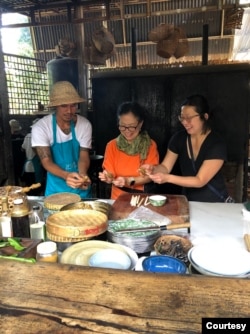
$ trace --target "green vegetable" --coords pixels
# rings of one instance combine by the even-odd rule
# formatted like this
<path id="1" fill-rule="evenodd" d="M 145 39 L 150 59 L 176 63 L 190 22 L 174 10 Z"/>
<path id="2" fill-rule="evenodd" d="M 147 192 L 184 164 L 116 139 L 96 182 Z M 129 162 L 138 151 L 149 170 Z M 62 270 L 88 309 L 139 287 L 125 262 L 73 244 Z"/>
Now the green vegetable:
<path id="1" fill-rule="evenodd" d="M 6 256 L 0 255 L 0 259 L 17 260 L 15 261 L 30 263 L 36 263 L 36 260 L 33 258 L 21 258 L 14 256 Z"/>
<path id="2" fill-rule="evenodd" d="M 10 246 L 14 247 L 15 250 L 20 251 L 24 250 L 26 247 L 22 246 L 18 240 L 14 238 L 8 238 L 8 243 L 9 241 Z"/>
<path id="3" fill-rule="evenodd" d="M 6 247 L 9 246 L 9 242 L 5 241 L 1 241 L 0 244 L 0 248 Z"/>

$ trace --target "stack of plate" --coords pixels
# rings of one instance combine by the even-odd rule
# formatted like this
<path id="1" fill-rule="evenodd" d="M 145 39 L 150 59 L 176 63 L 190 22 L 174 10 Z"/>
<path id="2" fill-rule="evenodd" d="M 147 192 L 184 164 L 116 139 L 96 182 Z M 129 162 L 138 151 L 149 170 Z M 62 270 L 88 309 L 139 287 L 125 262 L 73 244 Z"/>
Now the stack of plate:
<path id="1" fill-rule="evenodd" d="M 192 267 L 201 274 L 213 276 L 243 277 L 248 277 L 250 274 L 250 253 L 242 247 L 235 247 L 225 244 L 217 242 L 213 244 L 212 243 L 197 245 L 190 249 L 188 253 L 188 257 Z"/>
<path id="2" fill-rule="evenodd" d="M 87 241 L 79 242 L 67 248 L 62 254 L 60 259 L 60 263 L 77 265 L 88 266 L 90 265 L 90 260 L 94 254 L 96 254 L 102 250 L 118 250 L 122 252 L 129 257 L 131 262 L 129 270 L 133 270 L 138 262 L 138 256 L 133 250 L 128 247 L 104 241 L 96 240 L 89 240 Z"/>
<path id="3" fill-rule="evenodd" d="M 138 228 L 157 227 L 158 225 L 153 222 L 144 220 L 128 219 L 109 221 L 108 229 L 107 234 L 108 240 L 112 242 L 127 246 L 133 249 L 136 253 L 140 254 L 152 251 L 154 247 L 154 243 L 161 234 L 160 230 L 155 230 L 135 232 L 126 232 L 120 233 L 119 230 L 124 229 Z"/>

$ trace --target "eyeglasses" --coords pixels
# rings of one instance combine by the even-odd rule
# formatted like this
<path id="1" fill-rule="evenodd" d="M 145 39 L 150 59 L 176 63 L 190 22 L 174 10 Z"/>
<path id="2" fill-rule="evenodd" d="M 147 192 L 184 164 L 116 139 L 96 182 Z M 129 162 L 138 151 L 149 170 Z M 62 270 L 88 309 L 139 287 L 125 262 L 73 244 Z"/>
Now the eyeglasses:
<path id="1" fill-rule="evenodd" d="M 127 131 L 132 132 L 136 131 L 137 128 L 139 124 L 138 122 L 137 126 L 124 126 L 118 125 L 119 130 L 122 131 L 129 130 Z"/>
<path id="2" fill-rule="evenodd" d="M 193 118 L 201 115 L 197 114 L 196 115 L 185 117 L 184 117 L 180 115 L 178 117 L 179 121 L 182 122 L 187 121 L 185 122 L 190 123 Z"/>

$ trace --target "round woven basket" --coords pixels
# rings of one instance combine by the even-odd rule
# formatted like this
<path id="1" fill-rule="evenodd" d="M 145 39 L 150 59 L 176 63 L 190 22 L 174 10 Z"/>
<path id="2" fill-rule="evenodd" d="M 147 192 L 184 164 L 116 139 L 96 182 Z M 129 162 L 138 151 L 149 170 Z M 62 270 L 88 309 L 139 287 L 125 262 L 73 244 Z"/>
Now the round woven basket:
<path id="1" fill-rule="evenodd" d="M 88 240 L 92 238 L 90 237 L 86 238 L 88 237 L 76 238 L 64 237 L 58 236 L 47 231 L 46 232 L 47 238 L 51 240 L 52 241 L 62 243 L 72 243 Z"/>
<path id="2" fill-rule="evenodd" d="M 179 41 L 177 45 L 176 49 L 174 53 L 174 57 L 178 59 L 188 54 L 189 50 L 189 46 L 185 31 L 182 29 L 178 27 L 174 29 L 179 32 Z"/>
<path id="3" fill-rule="evenodd" d="M 90 238 L 99 235 L 103 233 L 107 230 L 108 224 L 108 220 L 107 216 L 103 213 L 95 210 L 83 209 L 79 209 L 77 210 L 69 210 L 57 212 L 49 216 L 46 221 L 46 229 L 48 234 L 64 238 L 81 239 Z"/>
<path id="4" fill-rule="evenodd" d="M 115 43 L 115 41 L 113 35 L 104 27 L 102 27 L 102 28 L 93 32 L 92 36 L 92 40 L 95 47 L 98 51 L 104 54 L 109 54 L 113 51 Z"/>
<path id="5" fill-rule="evenodd" d="M 84 209 L 95 210 L 103 213 L 107 215 L 108 217 L 111 207 L 111 205 L 107 203 L 100 201 L 80 201 L 82 202 L 73 203 L 63 206 L 60 210 L 60 211 L 71 210 Z"/>
<path id="6" fill-rule="evenodd" d="M 160 24 L 149 32 L 148 37 L 148 39 L 154 42 L 157 42 L 168 38 L 174 30 L 174 25 L 172 25 L 163 23 L 161 24 Z"/>
<path id="7" fill-rule="evenodd" d="M 105 54 L 99 51 L 98 50 L 93 44 L 90 48 L 89 64 L 96 65 L 106 65 L 106 61 L 108 57 L 107 54 Z"/>
<path id="8" fill-rule="evenodd" d="M 75 203 L 81 201 L 81 197 L 77 194 L 69 193 L 65 192 L 63 193 L 59 193 L 51 195 L 46 197 L 44 201 L 44 206 L 48 209 L 54 211 L 58 211 L 64 206 L 68 204 Z"/>

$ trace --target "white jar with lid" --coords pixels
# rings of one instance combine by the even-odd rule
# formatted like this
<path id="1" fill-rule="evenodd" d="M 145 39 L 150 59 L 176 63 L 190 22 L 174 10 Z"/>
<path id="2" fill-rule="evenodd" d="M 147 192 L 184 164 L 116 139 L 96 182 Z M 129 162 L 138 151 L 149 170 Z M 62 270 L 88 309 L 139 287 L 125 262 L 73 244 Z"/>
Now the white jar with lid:
<path id="1" fill-rule="evenodd" d="M 46 241 L 37 245 L 37 252 L 36 259 L 37 261 L 46 262 L 57 262 L 58 260 L 58 256 L 57 245 L 55 242 L 51 241 Z"/>

